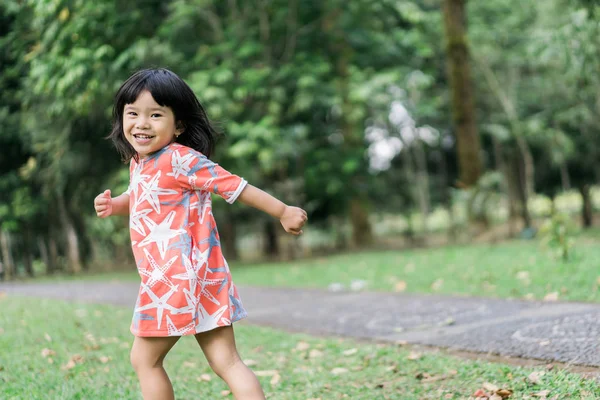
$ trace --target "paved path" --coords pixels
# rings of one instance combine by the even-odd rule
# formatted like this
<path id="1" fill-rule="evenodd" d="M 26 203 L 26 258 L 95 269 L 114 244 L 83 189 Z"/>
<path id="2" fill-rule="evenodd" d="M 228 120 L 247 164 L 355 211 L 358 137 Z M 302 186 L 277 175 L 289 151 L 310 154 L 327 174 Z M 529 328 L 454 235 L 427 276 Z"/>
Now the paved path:
<path id="1" fill-rule="evenodd" d="M 330 334 L 388 341 L 399 341 L 495 354 L 558 361 L 581 365 L 600 366 L 600 304 L 531 302 L 475 298 L 366 292 L 334 293 L 316 290 L 240 287 L 240 295 L 249 314 L 247 322 L 316 334 Z M 12 295 L 23 295 L 102 303 L 133 307 L 138 289 L 138 283 L 82 282 L 65 282 L 61 283 L 0 284 L 0 291 Z"/>

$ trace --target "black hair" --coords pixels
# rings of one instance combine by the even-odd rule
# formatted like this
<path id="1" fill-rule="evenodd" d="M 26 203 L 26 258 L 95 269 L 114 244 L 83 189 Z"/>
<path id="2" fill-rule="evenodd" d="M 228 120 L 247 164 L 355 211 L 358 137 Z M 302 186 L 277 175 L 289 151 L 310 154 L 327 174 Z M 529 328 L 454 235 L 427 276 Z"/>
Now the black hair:
<path id="1" fill-rule="evenodd" d="M 124 136 L 123 127 L 123 114 L 125 105 L 134 103 L 140 94 L 145 90 L 149 91 L 156 102 L 163 107 L 169 107 L 173 111 L 176 123 L 183 128 L 183 133 L 176 138 L 177 142 L 200 152 L 209 158 L 212 153 L 218 136 L 217 131 L 211 124 L 204 109 L 191 88 L 177 75 L 167 69 L 146 69 L 136 72 L 123 83 L 116 95 L 113 110 L 113 117 L 112 130 L 108 137 L 112 141 L 125 162 L 129 162 L 131 158 L 138 159 L 138 154 Z"/>

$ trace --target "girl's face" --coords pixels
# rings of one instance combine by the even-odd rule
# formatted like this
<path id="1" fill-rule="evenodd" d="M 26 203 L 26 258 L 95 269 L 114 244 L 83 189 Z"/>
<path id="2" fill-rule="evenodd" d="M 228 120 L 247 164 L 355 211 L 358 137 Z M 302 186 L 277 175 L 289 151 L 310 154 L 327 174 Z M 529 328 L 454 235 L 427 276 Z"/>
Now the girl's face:
<path id="1" fill-rule="evenodd" d="M 123 129 L 125 137 L 139 155 L 141 159 L 161 149 L 171 143 L 183 131 L 177 128 L 174 114 L 171 108 L 160 106 L 154 99 L 149 91 L 142 91 L 133 104 L 126 104 L 124 108 L 123 119 Z"/>

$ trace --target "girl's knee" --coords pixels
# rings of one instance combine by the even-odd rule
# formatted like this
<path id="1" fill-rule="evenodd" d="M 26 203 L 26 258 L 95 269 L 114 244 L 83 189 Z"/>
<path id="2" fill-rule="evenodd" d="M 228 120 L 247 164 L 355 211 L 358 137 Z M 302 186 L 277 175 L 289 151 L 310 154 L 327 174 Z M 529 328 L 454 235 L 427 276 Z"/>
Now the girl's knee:
<path id="1" fill-rule="evenodd" d="M 237 354 L 236 355 L 217 357 L 211 358 L 208 362 L 211 368 L 218 376 L 222 378 L 226 375 L 228 371 L 240 366 L 245 366 L 242 361 Z"/>

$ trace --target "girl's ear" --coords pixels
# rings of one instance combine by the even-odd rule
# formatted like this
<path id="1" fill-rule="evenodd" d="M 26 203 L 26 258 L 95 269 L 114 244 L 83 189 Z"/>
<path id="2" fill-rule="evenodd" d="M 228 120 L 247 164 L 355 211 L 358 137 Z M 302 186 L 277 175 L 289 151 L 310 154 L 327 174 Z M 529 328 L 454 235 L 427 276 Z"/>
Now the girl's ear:
<path id="1" fill-rule="evenodd" d="M 177 137 L 183 133 L 185 129 L 185 128 L 183 124 L 181 121 L 178 121 L 176 124 L 176 135 Z"/>

